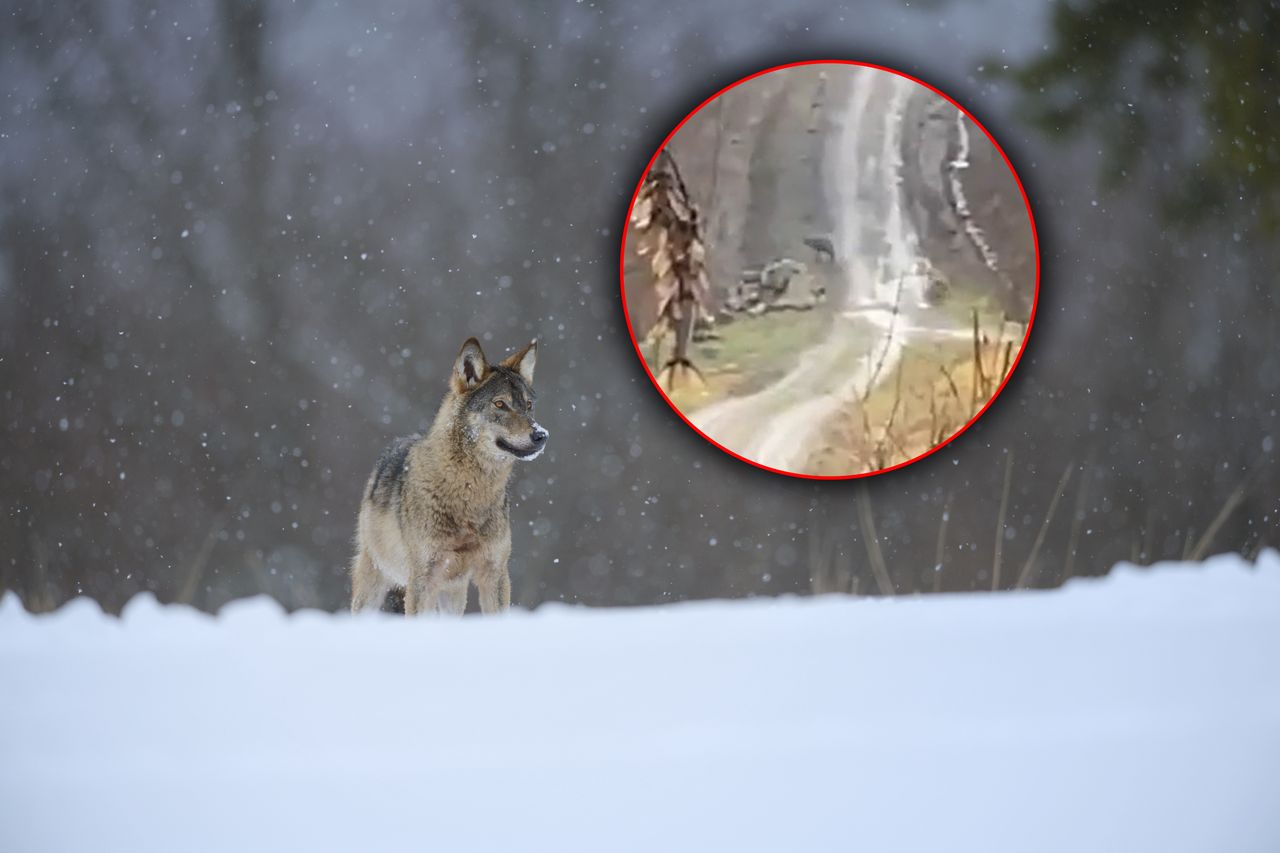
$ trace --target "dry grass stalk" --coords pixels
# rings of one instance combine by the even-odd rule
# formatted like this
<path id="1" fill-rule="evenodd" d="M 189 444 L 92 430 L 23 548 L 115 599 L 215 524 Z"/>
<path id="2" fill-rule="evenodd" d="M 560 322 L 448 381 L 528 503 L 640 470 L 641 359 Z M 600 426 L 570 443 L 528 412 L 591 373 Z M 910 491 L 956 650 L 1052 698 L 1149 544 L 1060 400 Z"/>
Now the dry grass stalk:
<path id="1" fill-rule="evenodd" d="M 897 454 L 896 460 L 889 460 L 881 467 L 888 467 L 890 461 L 896 462 L 908 460 L 917 454 L 907 450 L 898 437 L 890 433 L 887 437 Z"/>
<path id="2" fill-rule="evenodd" d="M 893 595 L 895 592 L 877 536 L 873 517 L 871 499 L 866 484 L 860 486 L 856 505 L 861 529 L 870 564 L 878 586 L 882 595 Z"/>
<path id="3" fill-rule="evenodd" d="M 879 381 L 887 363 L 888 341 L 879 354 L 869 382 L 856 401 L 847 406 L 838 420 L 841 426 L 828 432 L 829 442 L 821 451 L 828 460 L 841 460 L 841 471 L 882 469 L 913 458 L 941 444 L 980 410 L 1008 371 L 1013 343 L 1002 325 L 994 342 L 983 333 L 979 312 L 971 311 L 972 323 L 972 350 L 949 364 L 943 355 L 939 361 L 909 352 L 902 354 L 894 387 Z M 878 424 L 872 427 L 867 408 L 886 413 L 877 417 Z M 971 386 L 967 401 L 958 386 L 968 378 Z M 902 284 L 900 279 L 895 318 L 899 309 Z M 942 380 L 929 376 L 935 365 Z M 913 393 L 920 405 L 912 406 Z M 1003 370 L 996 372 L 1003 359 Z M 973 371 L 970 378 L 963 371 Z M 927 406 L 927 418 L 922 410 Z"/>
<path id="4" fill-rule="evenodd" d="M 979 324 L 979 317 L 977 309 L 973 309 L 972 316 L 973 358 L 974 374 L 972 384 L 970 407 L 970 412 L 978 410 L 980 400 L 986 399 L 986 384 L 982 362 L 982 351 L 981 336 Z"/>
<path id="5" fill-rule="evenodd" d="M 931 443 L 935 445 L 940 444 L 945 437 L 945 431 L 947 422 L 942 418 L 938 408 L 936 388 L 931 385 L 930 390 L 930 428 L 929 433 Z"/>
<path id="6" fill-rule="evenodd" d="M 946 378 L 950 389 L 957 403 L 961 403 L 961 396 L 953 377 L 945 365 L 940 365 L 939 368 L 944 377 Z"/>
<path id="7" fill-rule="evenodd" d="M 199 582 L 207 565 L 223 525 L 224 519 L 223 514 L 215 514 L 209 530 L 199 550 L 192 561 L 182 585 L 176 597 L 175 602 L 193 606 Z"/>
<path id="8" fill-rule="evenodd" d="M 1087 486 L 1088 476 L 1092 468 L 1095 457 L 1095 451 L 1091 451 L 1082 470 L 1079 488 L 1072 518 L 1072 522 L 1061 582 L 1064 582 L 1072 576 L 1081 533 L 1083 526 L 1087 496 Z"/>
<path id="9" fill-rule="evenodd" d="M 1156 516 L 1154 504 L 1149 504 L 1147 508 L 1145 522 L 1143 530 L 1142 543 L 1140 558 L 1144 564 L 1150 564 L 1153 560 Z"/>
<path id="10" fill-rule="evenodd" d="M 885 342 L 875 367 L 870 377 L 861 399 L 865 402 L 875 388 L 892 344 L 900 309 L 901 297 L 905 279 L 905 275 L 900 275 L 895 295 L 895 299 L 889 325 L 884 338 Z"/>
<path id="11" fill-rule="evenodd" d="M 860 409 L 862 427 L 863 431 L 862 437 L 863 441 L 860 446 L 866 448 L 871 448 L 872 460 L 862 459 L 854 460 L 859 464 L 865 466 L 870 460 L 874 465 L 874 459 L 876 455 L 875 444 L 871 439 L 871 428 L 868 416 L 865 407 Z"/>
<path id="12" fill-rule="evenodd" d="M 833 531 L 824 535 L 817 524 L 810 525 L 810 569 L 811 591 L 815 594 L 819 594 L 848 591 L 848 579 L 844 572 L 838 571 L 836 558 L 837 538 Z"/>
<path id="13" fill-rule="evenodd" d="M 1004 534 L 1009 494 L 1011 485 L 1012 467 L 1014 454 L 1011 449 L 1007 455 L 1005 474 L 998 516 L 994 548 L 991 590 L 999 589 L 1001 575 Z"/>
<path id="14" fill-rule="evenodd" d="M 1003 371 L 997 371 L 997 362 L 1000 356 L 1003 341 L 1004 331 L 1004 323 L 998 327 L 996 338 L 993 345 L 989 347 L 991 353 L 990 368 L 987 374 L 996 384 L 1003 376 Z"/>
<path id="15" fill-rule="evenodd" d="M 1012 353 L 1013 341 L 1007 341 L 1004 346 L 1004 354 L 1000 376 L 1002 381 L 1008 374 L 1010 369 L 1012 358 Z"/>
<path id="16" fill-rule="evenodd" d="M 895 389 L 895 397 L 888 418 L 877 446 L 877 456 L 884 460 L 880 467 L 887 467 L 888 454 L 886 445 L 891 443 L 899 454 L 901 459 L 907 459 L 911 456 L 902 444 L 893 434 L 893 428 L 899 411 L 904 410 L 904 420 L 906 417 L 904 400 L 902 394 L 902 386 L 905 357 L 899 364 Z"/>
<path id="17" fill-rule="evenodd" d="M 31 613 L 53 612 L 57 605 L 57 595 L 48 574 L 49 550 L 33 529 L 28 534 L 28 543 L 33 556 L 34 581 L 27 589 L 23 602 L 27 611 Z"/>
<path id="18" fill-rule="evenodd" d="M 810 591 L 814 594 L 822 594 L 829 591 L 828 584 L 828 568 L 821 556 L 821 538 L 816 524 L 810 524 L 809 530 Z"/>
<path id="19" fill-rule="evenodd" d="M 1048 528 L 1056 512 L 1056 508 L 1070 478 L 1075 462 L 1071 461 L 1065 468 L 1057 486 L 1030 552 L 1015 583 L 1015 588 L 1025 588 L 1030 582 L 1037 558 L 1045 540 Z"/>
<path id="20" fill-rule="evenodd" d="M 945 556 L 946 536 L 950 518 L 953 498 L 953 493 L 948 493 L 940 521 L 932 583 L 932 591 L 936 593 L 940 591 L 941 584 L 942 568 Z"/>
<path id="21" fill-rule="evenodd" d="M 1190 559 L 1194 561 L 1200 561 L 1206 556 L 1214 538 L 1231 514 L 1241 505 L 1246 493 L 1249 479 L 1247 476 L 1228 497 L 1221 508 L 1190 553 Z"/>

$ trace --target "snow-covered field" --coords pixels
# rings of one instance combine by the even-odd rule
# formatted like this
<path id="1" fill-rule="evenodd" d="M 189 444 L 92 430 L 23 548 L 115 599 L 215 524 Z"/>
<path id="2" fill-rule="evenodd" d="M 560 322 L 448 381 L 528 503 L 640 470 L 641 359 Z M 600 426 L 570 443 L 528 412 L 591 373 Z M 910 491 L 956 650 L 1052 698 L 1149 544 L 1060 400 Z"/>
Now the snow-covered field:
<path id="1" fill-rule="evenodd" d="M 0 851 L 464 850 L 1228 851 L 1280 851 L 1280 555 L 1267 551 L 1254 569 L 1229 556 L 1199 566 L 1121 567 L 1105 580 L 1077 581 L 1060 591 L 882 600 L 836 598 L 703 603 L 631 610 L 544 609 L 501 618 L 428 621 L 302 613 L 287 617 L 267 599 L 236 603 L 215 618 L 137 598 L 119 621 L 80 600 L 47 617 L 28 616 L 11 595 L 0 603 Z"/>

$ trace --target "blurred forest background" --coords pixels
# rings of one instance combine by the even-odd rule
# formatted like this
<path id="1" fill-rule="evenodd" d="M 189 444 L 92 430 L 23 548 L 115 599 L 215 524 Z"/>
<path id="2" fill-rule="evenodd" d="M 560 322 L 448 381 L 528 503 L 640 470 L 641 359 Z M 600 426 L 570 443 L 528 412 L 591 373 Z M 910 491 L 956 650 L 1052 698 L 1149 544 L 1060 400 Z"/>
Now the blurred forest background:
<path id="1" fill-rule="evenodd" d="M 293 607 L 342 608 L 358 494 L 381 446 L 430 419 L 461 340 L 475 333 L 494 354 L 541 335 L 539 419 L 553 434 L 546 455 L 517 473 L 512 570 L 518 605 L 560 600 L 598 605 L 840 589 L 875 593 L 1049 585 L 1114 564 L 1257 548 L 1280 541 L 1278 283 L 1280 13 L 1273 2 L 880 3 L 872 7 L 803 0 L 744 11 L 739 2 L 620 4 L 415 3 L 283 4 L 198 0 L 163 4 L 50 1 L 7 3 L 0 14 L 0 584 L 39 610 L 84 593 L 115 609 L 140 589 L 206 608 L 262 591 Z M 991 412 L 947 449 L 907 469 L 860 483 L 810 483 L 764 473 L 715 451 L 680 422 L 650 388 L 625 329 L 618 293 L 618 246 L 627 204 L 647 159 L 672 126 L 707 95 L 759 68 L 804 58 L 851 58 L 894 66 L 948 91 L 996 135 L 1022 176 L 1037 216 L 1043 262 L 1042 294 L 1027 356 Z"/>

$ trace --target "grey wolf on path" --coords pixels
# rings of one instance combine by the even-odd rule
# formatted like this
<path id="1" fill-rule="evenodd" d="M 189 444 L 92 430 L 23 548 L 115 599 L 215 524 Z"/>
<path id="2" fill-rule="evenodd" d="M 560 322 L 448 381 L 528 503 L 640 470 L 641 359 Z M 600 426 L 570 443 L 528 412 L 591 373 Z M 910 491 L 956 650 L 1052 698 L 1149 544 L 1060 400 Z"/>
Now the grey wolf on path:
<path id="1" fill-rule="evenodd" d="M 834 247 L 830 238 L 823 236 L 811 236 L 803 239 L 803 243 L 814 251 L 819 261 L 825 255 L 828 262 L 834 262 Z"/>
<path id="2" fill-rule="evenodd" d="M 475 583 L 484 614 L 509 609 L 511 588 L 508 564 L 511 548 L 508 485 L 515 462 L 533 460 L 543 451 L 549 433 L 535 422 L 533 380 L 537 348 L 536 340 L 498 364 L 488 364 L 476 338 L 465 342 L 454 364 L 446 393 L 428 433 L 400 438 L 383 451 L 366 486 L 359 513 L 354 560 L 351 567 L 352 611 L 378 610 L 393 587 L 403 587 L 406 616 L 434 612 L 461 615 L 465 609 L 469 584 Z"/>

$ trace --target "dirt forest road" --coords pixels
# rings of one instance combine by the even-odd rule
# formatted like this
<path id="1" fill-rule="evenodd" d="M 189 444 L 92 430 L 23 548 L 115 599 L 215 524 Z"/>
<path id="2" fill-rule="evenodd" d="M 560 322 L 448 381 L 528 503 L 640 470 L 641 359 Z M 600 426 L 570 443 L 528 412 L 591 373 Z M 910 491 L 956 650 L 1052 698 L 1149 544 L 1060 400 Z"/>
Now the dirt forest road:
<path id="1" fill-rule="evenodd" d="M 692 413 L 691 420 L 699 429 L 725 447 L 761 465 L 805 474 L 824 425 L 842 408 L 891 375 L 905 347 L 914 341 L 948 336 L 967 337 L 970 333 L 954 319 L 923 304 L 922 281 L 912 272 L 921 255 L 920 242 L 904 209 L 902 189 L 902 129 L 906 102 L 917 85 L 892 73 L 858 68 L 841 124 L 832 135 L 826 167 L 833 190 L 835 241 L 841 272 L 846 278 L 845 299 L 826 338 L 800 356 L 795 367 L 774 384 L 757 393 L 717 403 Z"/>

